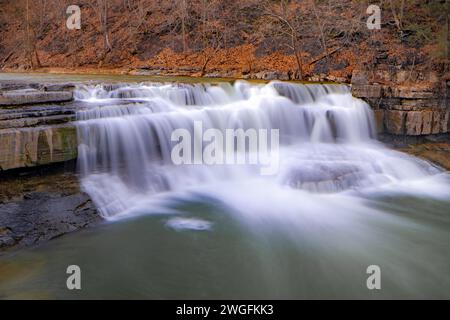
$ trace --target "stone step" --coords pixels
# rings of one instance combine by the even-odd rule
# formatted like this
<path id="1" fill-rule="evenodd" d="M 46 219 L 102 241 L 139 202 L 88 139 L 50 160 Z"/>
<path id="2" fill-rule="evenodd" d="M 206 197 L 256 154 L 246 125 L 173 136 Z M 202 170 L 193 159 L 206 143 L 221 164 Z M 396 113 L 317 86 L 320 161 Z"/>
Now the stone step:
<path id="1" fill-rule="evenodd" d="M 0 121 L 0 129 L 15 128 L 32 127 L 42 125 L 48 125 L 66 123 L 75 120 L 76 116 L 73 114 L 66 115 L 62 114 L 58 114 L 56 115 L 47 116 L 41 117 L 24 117 L 8 120 Z"/>
<path id="2" fill-rule="evenodd" d="M 26 118 L 31 118 L 44 117 L 56 115 L 64 115 L 75 114 L 75 110 L 73 107 L 57 106 L 54 106 L 46 108 L 16 108 L 0 109 L 0 121 L 17 119 Z"/>
<path id="3" fill-rule="evenodd" d="M 72 82 L 68 82 L 46 83 L 24 82 L 20 82 L 0 81 L 0 91 L 22 90 L 27 89 L 34 89 L 42 91 L 70 91 L 74 89 L 77 83 Z"/>
<path id="4" fill-rule="evenodd" d="M 73 100 L 73 91 L 42 91 L 34 89 L 21 89 L 19 90 L 15 90 L 3 91 L 0 96 L 0 107 L 4 107 L 22 105 L 32 104 L 53 103 L 67 102 Z"/>

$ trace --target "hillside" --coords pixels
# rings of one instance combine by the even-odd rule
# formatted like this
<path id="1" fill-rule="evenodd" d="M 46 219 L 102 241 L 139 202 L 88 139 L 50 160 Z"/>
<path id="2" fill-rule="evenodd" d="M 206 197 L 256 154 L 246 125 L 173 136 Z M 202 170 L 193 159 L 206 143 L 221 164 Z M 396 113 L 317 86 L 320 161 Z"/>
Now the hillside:
<path id="1" fill-rule="evenodd" d="M 388 68 L 414 71 L 430 69 L 444 75 L 448 69 L 448 1 L 381 1 L 381 30 L 368 30 L 366 23 L 368 2 L 347 0 L 331 1 L 306 0 L 302 1 L 228 0 L 116 0 L 78 1 L 81 11 L 81 30 L 69 30 L 66 26 L 66 9 L 73 1 L 64 0 L 8 1 L 2 0 L 0 8 L 0 69 L 5 70 L 50 70 L 55 68 L 79 71 L 90 68 L 153 73 L 183 74 L 201 76 L 322 80 L 327 79 L 349 80 L 354 69 L 370 70 Z M 259 72 L 276 72 L 267 75 Z"/>

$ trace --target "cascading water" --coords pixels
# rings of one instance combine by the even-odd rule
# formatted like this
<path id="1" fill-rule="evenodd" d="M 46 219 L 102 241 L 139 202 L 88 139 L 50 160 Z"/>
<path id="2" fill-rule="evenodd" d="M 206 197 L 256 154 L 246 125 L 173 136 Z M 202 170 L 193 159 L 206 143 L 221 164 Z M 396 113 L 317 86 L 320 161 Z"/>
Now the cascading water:
<path id="1" fill-rule="evenodd" d="M 371 188 L 376 190 L 404 184 L 406 188 L 418 180 L 436 175 L 441 171 L 425 162 L 385 148 L 376 141 L 374 120 L 369 106 L 361 100 L 352 97 L 346 85 L 308 85 L 274 82 L 264 85 L 255 85 L 239 81 L 234 84 L 206 85 L 161 84 L 78 87 L 76 98 L 90 103 L 88 108 L 78 112 L 79 152 L 78 162 L 83 176 L 83 186 L 94 200 L 103 216 L 112 219 L 136 213 L 176 212 L 173 207 L 161 200 L 202 193 L 217 198 L 232 207 L 239 198 L 245 198 L 238 211 L 245 211 L 246 201 L 258 196 L 258 192 L 275 189 L 280 193 L 295 194 L 290 201 L 300 201 L 301 197 L 311 198 L 313 193 L 319 200 L 326 194 L 362 192 Z M 173 165 L 170 153 L 175 144 L 171 139 L 171 132 L 182 127 L 193 133 L 194 121 L 200 121 L 204 128 L 229 129 L 279 129 L 281 148 L 278 174 L 268 177 L 260 176 L 253 166 L 225 165 Z M 274 192 L 271 197 L 259 199 L 262 204 L 277 202 Z M 231 191 L 237 198 L 224 198 Z M 448 186 L 439 193 L 448 191 Z"/>
<path id="2" fill-rule="evenodd" d="M 108 290 L 105 296 L 121 297 L 120 292 L 136 295 L 136 286 L 141 287 L 137 297 L 235 298 L 414 297 L 448 297 L 450 282 L 448 271 L 450 245 L 448 207 L 450 196 L 449 174 L 426 162 L 390 149 L 377 142 L 372 111 L 366 103 L 352 97 L 346 85 L 305 85 L 277 82 L 261 85 L 238 81 L 234 84 L 157 84 L 98 86 L 80 86 L 75 94 L 87 108 L 78 111 L 79 157 L 82 185 L 106 219 L 122 221 L 109 226 L 111 234 L 99 233 L 94 240 L 78 239 L 94 249 L 96 257 L 83 250 L 80 256 L 88 255 L 96 266 L 112 259 L 121 266 L 110 276 L 115 279 L 124 277 L 129 281 L 118 290 Z M 201 123 L 204 129 L 278 129 L 280 142 L 278 169 L 273 175 L 261 175 L 260 164 L 236 165 L 174 164 L 170 153 L 176 143 L 170 138 L 174 130 L 182 128 L 194 135 L 195 123 Z M 366 288 L 366 269 L 370 265 L 381 266 L 383 290 L 378 294 Z M 136 262 L 122 266 L 124 255 Z M 97 289 L 105 297 L 104 289 Z"/>

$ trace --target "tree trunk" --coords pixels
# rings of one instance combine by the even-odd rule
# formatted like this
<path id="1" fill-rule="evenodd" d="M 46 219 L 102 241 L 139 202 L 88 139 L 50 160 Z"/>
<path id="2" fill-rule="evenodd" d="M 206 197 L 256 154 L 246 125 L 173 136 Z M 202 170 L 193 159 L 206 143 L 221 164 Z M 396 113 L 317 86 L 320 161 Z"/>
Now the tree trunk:
<path id="1" fill-rule="evenodd" d="M 28 58 L 29 64 L 29 65 L 33 70 L 34 68 L 31 46 L 30 29 L 30 25 L 29 6 L 29 0 L 26 0 L 26 54 Z"/>
<path id="2" fill-rule="evenodd" d="M 108 30 L 108 0 L 104 0 L 103 7 L 103 19 L 102 26 L 103 24 L 104 42 L 106 52 L 112 51 L 112 47 L 109 39 Z"/>
<path id="3" fill-rule="evenodd" d="M 186 0 L 181 0 L 181 21 L 182 33 L 182 37 L 183 53 L 186 53 L 187 51 L 186 32 L 186 25 L 187 11 L 187 7 Z"/>

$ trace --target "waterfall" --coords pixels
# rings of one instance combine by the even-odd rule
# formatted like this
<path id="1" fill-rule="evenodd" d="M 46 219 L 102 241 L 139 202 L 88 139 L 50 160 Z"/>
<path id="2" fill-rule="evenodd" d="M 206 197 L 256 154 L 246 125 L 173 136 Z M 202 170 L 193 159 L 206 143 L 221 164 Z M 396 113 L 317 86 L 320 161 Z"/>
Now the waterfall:
<path id="1" fill-rule="evenodd" d="M 305 197 L 310 201 L 317 196 L 331 196 L 377 190 L 398 185 L 411 189 L 416 181 L 440 174 L 440 170 L 425 162 L 386 148 L 376 140 L 376 130 L 372 111 L 364 101 L 352 97 L 348 87 L 343 85 L 300 84 L 277 82 L 259 85 L 237 80 L 233 85 L 227 83 L 209 84 L 147 83 L 86 86 L 80 84 L 74 96 L 86 106 L 77 113 L 79 150 L 78 163 L 82 177 L 83 188 L 89 193 L 104 217 L 113 219 L 138 213 L 175 213 L 174 197 L 188 198 L 197 195 L 216 198 L 230 206 L 239 205 L 240 212 L 256 196 L 261 206 L 270 206 L 270 202 L 295 194 L 288 201 L 301 201 Z M 204 129 L 217 129 L 223 132 L 228 129 L 279 130 L 279 169 L 275 175 L 262 176 L 257 172 L 258 165 L 173 165 L 171 151 L 176 143 L 170 138 L 174 130 L 182 128 L 193 134 L 195 122 L 200 122 Z"/>

